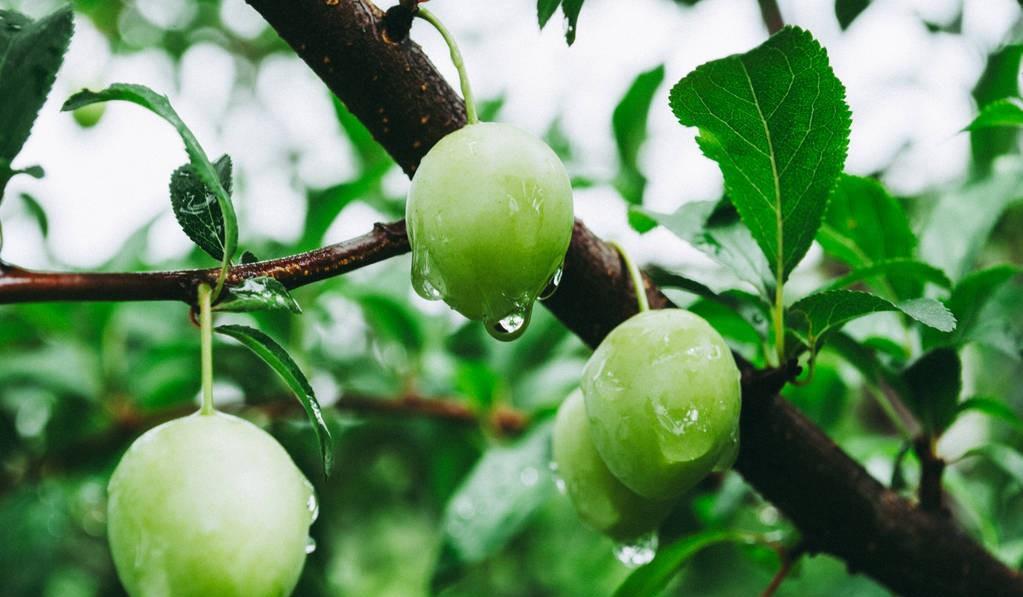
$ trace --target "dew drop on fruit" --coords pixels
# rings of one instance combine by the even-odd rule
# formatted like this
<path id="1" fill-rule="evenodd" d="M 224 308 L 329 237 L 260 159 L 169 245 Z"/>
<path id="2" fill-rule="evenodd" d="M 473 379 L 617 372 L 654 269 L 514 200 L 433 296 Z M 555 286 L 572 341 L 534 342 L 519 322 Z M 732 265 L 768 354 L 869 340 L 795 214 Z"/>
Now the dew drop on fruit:
<path id="1" fill-rule="evenodd" d="M 316 550 L 317 546 L 315 539 L 311 537 L 307 537 L 305 548 L 305 552 L 307 555 L 312 553 Z"/>
<path id="2" fill-rule="evenodd" d="M 318 502 L 314 494 L 310 494 L 307 500 L 307 508 L 310 513 L 310 524 L 314 523 L 317 519 L 319 514 L 319 507 Z"/>
<path id="3" fill-rule="evenodd" d="M 508 341 L 516 339 L 525 331 L 531 316 L 531 304 L 521 310 L 515 311 L 496 321 L 491 323 L 485 317 L 486 328 L 489 334 L 496 339 L 504 341 Z"/>
<path id="4" fill-rule="evenodd" d="M 551 461 L 548 466 L 557 489 L 562 495 L 566 494 L 567 488 L 564 480 L 560 473 L 558 465 L 555 461 Z"/>
<path id="5" fill-rule="evenodd" d="M 520 472 L 519 479 L 523 486 L 530 487 L 535 486 L 539 479 L 539 473 L 535 467 L 525 467 Z"/>
<path id="6" fill-rule="evenodd" d="M 423 298 L 429 300 L 441 300 L 443 297 L 443 292 L 437 286 L 432 278 L 432 269 L 430 265 L 430 257 L 428 252 L 422 249 L 413 251 L 412 278 L 413 289 Z"/>
<path id="7" fill-rule="evenodd" d="M 658 545 L 658 538 L 656 532 L 650 532 L 639 537 L 629 542 L 616 545 L 614 552 L 616 558 L 624 565 L 631 568 L 635 568 L 649 563 L 654 557 L 656 553 Z"/>
<path id="8" fill-rule="evenodd" d="M 548 281 L 545 287 L 539 295 L 539 299 L 544 300 L 551 297 L 557 290 L 560 284 L 563 274 L 563 266 L 559 266 L 558 268 Z"/>

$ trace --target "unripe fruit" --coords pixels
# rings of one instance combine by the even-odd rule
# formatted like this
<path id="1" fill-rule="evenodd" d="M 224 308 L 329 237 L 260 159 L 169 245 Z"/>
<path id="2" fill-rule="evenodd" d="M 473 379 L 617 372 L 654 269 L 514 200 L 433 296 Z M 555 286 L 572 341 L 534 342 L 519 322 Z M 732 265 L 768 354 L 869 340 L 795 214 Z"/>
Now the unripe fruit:
<path id="1" fill-rule="evenodd" d="M 676 309 L 641 312 L 621 324 L 606 337 L 588 361 L 581 383 L 595 447 L 612 473 L 625 485 L 642 496 L 653 499 L 666 499 L 676 496 L 696 484 L 718 465 L 730 465 L 736 451 L 741 398 L 740 374 L 729 349 L 723 339 L 705 320 L 690 312 Z"/>
<path id="2" fill-rule="evenodd" d="M 420 295 L 431 300 L 441 299 L 471 320 L 482 320 L 491 334 L 500 339 L 513 339 L 524 331 L 534 301 L 558 274 L 572 235 L 573 215 L 571 183 L 562 162 L 546 144 L 529 134 L 505 123 L 478 123 L 465 126 L 441 139 L 425 156 L 413 178 L 407 199 L 406 216 L 413 257 L 413 286 Z"/>
<path id="3" fill-rule="evenodd" d="M 242 419 L 219 413 L 211 415 L 194 415 L 165 423 L 145 433 L 129 448 L 116 469 L 109 484 L 108 533 L 117 572 L 128 593 L 135 597 L 235 597 L 289 596 L 297 582 L 305 560 L 308 531 L 317 507 L 311 486 L 281 446 L 269 434 Z"/>
<path id="4" fill-rule="evenodd" d="M 674 501 L 656 501 L 641 497 L 626 487 L 610 472 L 593 445 L 582 393 L 576 390 L 559 407 L 553 432 L 553 454 L 558 473 L 564 484 L 564 488 L 579 516 L 585 523 L 617 540 L 628 541 L 655 529 L 671 510 Z"/>

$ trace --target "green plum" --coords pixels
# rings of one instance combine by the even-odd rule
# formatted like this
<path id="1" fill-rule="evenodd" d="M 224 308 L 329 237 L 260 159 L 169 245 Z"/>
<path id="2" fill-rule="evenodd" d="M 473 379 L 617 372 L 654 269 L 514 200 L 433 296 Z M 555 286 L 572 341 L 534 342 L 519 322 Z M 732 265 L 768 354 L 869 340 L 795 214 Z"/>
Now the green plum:
<path id="1" fill-rule="evenodd" d="M 198 414 L 167 422 L 145 433 L 130 447 L 115 470 L 109 484 L 108 534 L 115 565 L 127 592 L 134 597 L 265 597 L 289 595 L 298 581 L 306 557 L 309 528 L 316 515 L 316 502 L 311 486 L 282 447 L 268 433 L 237 417 L 217 413 L 210 415 Z"/>
<path id="2" fill-rule="evenodd" d="M 483 321 L 491 335 L 509 341 L 524 332 L 534 302 L 560 275 L 560 269 L 571 238 L 574 221 L 571 184 L 565 168 L 554 152 L 544 142 L 513 126 L 497 123 L 478 123 L 465 126 L 441 139 L 424 157 L 411 182 L 405 213 L 413 256 L 412 277 L 414 289 L 424 298 L 443 301 L 469 319 Z"/>
<path id="3" fill-rule="evenodd" d="M 613 474 L 638 495 L 653 499 L 667 499 L 678 495 L 697 483 L 716 467 L 729 466 L 737 453 L 741 397 L 740 374 L 730 350 L 720 335 L 701 317 L 684 310 L 667 309 L 642 312 L 619 325 L 603 341 L 586 364 L 581 384 L 595 447 Z"/>
<path id="4" fill-rule="evenodd" d="M 582 393 L 577 390 L 564 400 L 558 411 L 553 432 L 553 455 L 558 474 L 564 483 L 564 489 L 581 519 L 592 527 L 619 541 L 628 541 L 655 529 L 670 511 L 674 503 L 670 500 L 651 500 L 638 495 L 623 485 L 609 470 L 594 447 Z"/>

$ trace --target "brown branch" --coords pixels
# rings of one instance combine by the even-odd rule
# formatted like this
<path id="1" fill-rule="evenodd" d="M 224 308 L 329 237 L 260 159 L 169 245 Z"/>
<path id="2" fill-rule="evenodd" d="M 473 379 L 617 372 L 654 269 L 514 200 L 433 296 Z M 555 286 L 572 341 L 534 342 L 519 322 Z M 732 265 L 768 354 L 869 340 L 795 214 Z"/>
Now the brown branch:
<path id="1" fill-rule="evenodd" d="M 944 506 L 942 482 L 942 477 L 946 464 L 944 460 L 937 455 L 933 436 L 924 432 L 913 443 L 914 451 L 920 464 L 920 477 L 918 489 L 918 496 L 920 508 L 926 511 L 944 514 L 948 513 Z"/>
<path id="2" fill-rule="evenodd" d="M 758 0 L 758 3 L 763 23 L 771 36 L 785 26 L 777 0 Z"/>
<path id="3" fill-rule="evenodd" d="M 0 304 L 36 301 L 131 301 L 176 300 L 194 303 L 198 284 L 203 282 L 214 283 L 218 269 L 189 270 L 143 273 L 66 273 L 38 272 L 0 263 Z M 312 251 L 278 259 L 236 266 L 229 271 L 228 284 L 237 284 L 247 277 L 268 276 L 276 278 L 290 289 L 349 272 L 409 251 L 404 221 L 388 224 L 376 224 L 372 231 L 356 238 Z"/>
<path id="4" fill-rule="evenodd" d="M 791 571 L 793 567 L 805 553 L 805 544 L 799 543 L 789 549 L 782 547 L 777 549 L 780 562 L 779 568 L 769 584 L 761 594 L 761 597 L 773 597 Z"/>

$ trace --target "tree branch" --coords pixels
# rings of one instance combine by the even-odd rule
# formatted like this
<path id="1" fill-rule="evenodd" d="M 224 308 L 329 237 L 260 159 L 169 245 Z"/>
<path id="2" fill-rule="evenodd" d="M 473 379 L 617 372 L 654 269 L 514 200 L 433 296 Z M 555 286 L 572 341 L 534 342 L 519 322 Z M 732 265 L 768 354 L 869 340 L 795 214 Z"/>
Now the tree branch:
<path id="1" fill-rule="evenodd" d="M 770 35 L 773 35 L 785 26 L 777 0 L 758 0 L 758 3 L 762 20 Z"/>
<path id="2" fill-rule="evenodd" d="M 35 301 L 130 301 L 179 300 L 191 304 L 195 302 L 197 286 L 201 283 L 214 283 L 219 272 L 219 268 L 143 273 L 61 273 L 31 271 L 0 262 L 0 304 Z M 227 280 L 228 285 L 240 283 L 245 278 L 268 276 L 276 278 L 288 288 L 294 288 L 351 271 L 410 251 L 404 221 L 387 224 L 376 224 L 371 232 L 353 239 L 308 252 L 284 258 L 237 266 L 230 270 Z"/>

